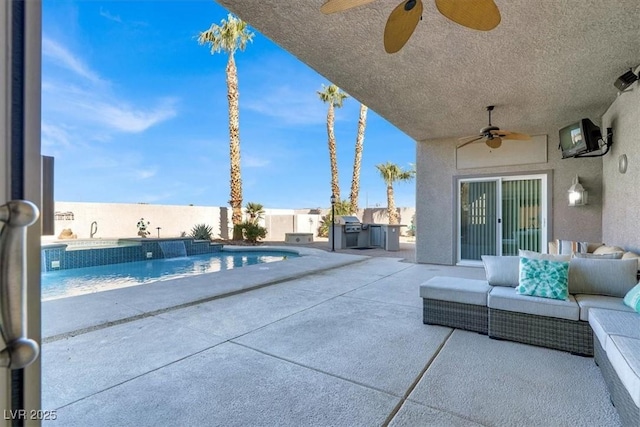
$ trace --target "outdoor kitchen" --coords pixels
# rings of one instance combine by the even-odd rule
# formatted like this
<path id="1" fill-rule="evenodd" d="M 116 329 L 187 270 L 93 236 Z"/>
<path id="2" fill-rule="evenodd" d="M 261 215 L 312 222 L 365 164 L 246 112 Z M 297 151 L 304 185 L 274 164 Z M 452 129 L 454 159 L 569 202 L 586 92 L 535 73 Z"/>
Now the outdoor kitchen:
<path id="1" fill-rule="evenodd" d="M 401 225 L 378 224 L 372 223 L 363 223 L 355 216 L 348 216 L 336 216 L 336 220 L 333 226 L 333 230 L 329 234 L 329 244 L 334 250 L 347 249 L 364 249 L 381 248 L 388 251 L 398 251 L 400 247 L 399 241 Z"/>

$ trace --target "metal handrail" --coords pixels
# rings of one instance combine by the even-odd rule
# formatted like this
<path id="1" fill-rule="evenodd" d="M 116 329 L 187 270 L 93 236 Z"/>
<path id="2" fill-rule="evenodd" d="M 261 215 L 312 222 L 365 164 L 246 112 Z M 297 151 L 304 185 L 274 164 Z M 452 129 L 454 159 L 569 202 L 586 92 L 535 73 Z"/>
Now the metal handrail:
<path id="1" fill-rule="evenodd" d="M 38 208 L 31 202 L 20 200 L 13 200 L 0 207 L 0 222 L 5 223 L 0 232 L 0 343 L 2 347 L 0 354 L 0 366 L 12 369 L 22 369 L 35 361 L 39 353 L 39 346 L 35 341 L 26 337 L 26 328 L 27 324 L 26 313 L 26 281 L 27 277 L 26 260 L 26 245 L 27 227 L 35 223 L 39 215 Z"/>

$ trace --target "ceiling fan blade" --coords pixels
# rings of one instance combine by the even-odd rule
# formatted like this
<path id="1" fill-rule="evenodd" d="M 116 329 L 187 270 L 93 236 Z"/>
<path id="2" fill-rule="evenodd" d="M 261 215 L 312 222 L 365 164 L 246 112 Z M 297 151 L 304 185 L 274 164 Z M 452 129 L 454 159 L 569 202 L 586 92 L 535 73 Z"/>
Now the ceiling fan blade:
<path id="1" fill-rule="evenodd" d="M 476 140 L 483 137 L 483 135 L 472 135 L 474 136 L 469 136 L 463 137 L 458 139 L 459 142 L 463 143 L 469 140 Z"/>
<path id="2" fill-rule="evenodd" d="M 502 143 L 502 138 L 498 137 L 495 137 L 490 139 L 488 138 L 487 137 L 486 144 L 491 148 L 496 149 L 500 147 Z"/>
<path id="3" fill-rule="evenodd" d="M 483 136 L 476 136 L 472 137 L 463 138 L 460 140 L 466 140 L 466 141 L 461 143 L 461 144 L 456 147 L 458 149 L 470 144 L 483 138 Z"/>
<path id="4" fill-rule="evenodd" d="M 387 21 L 384 32 L 384 48 L 387 53 L 393 53 L 397 52 L 404 46 L 411 36 L 421 18 L 423 9 L 423 5 L 421 0 L 406 0 L 397 6 L 391 13 Z"/>
<path id="5" fill-rule="evenodd" d="M 373 2 L 375 0 L 329 0 L 321 6 L 320 11 L 324 14 L 329 14 L 343 11 Z"/>
<path id="6" fill-rule="evenodd" d="M 488 31 L 493 29 L 501 22 L 501 15 L 496 5 L 493 0 L 435 0 L 436 5 L 440 13 L 449 19 L 463 26 L 473 29 L 484 31 Z"/>
<path id="7" fill-rule="evenodd" d="M 502 135 L 503 139 L 512 140 L 530 140 L 531 138 L 529 135 L 515 132 L 509 132 L 507 131 L 506 135 Z"/>

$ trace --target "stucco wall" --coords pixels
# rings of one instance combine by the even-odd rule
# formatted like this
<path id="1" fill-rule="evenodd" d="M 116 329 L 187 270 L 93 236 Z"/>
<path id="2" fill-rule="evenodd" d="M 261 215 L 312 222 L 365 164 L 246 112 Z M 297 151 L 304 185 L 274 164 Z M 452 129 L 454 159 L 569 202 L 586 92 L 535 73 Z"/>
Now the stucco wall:
<path id="1" fill-rule="evenodd" d="M 227 236 L 227 209 L 219 207 L 136 204 L 101 203 L 55 202 L 55 212 L 73 212 L 73 220 L 54 220 L 56 238 L 64 228 L 69 228 L 80 238 L 90 238 L 91 222 L 97 222 L 97 232 L 93 238 L 138 237 L 136 223 L 142 218 L 150 222 L 147 230 L 151 232 L 150 237 L 157 237 L 157 227 L 161 227 L 160 237 L 179 237 L 183 231 L 189 234 L 195 224 L 205 223 L 214 229 L 214 237 Z"/>
<path id="2" fill-rule="evenodd" d="M 179 237 L 183 231 L 189 234 L 194 225 L 202 223 L 209 225 L 213 228 L 213 238 L 229 238 L 231 227 L 229 210 L 225 207 L 105 203 L 61 202 L 55 202 L 55 212 L 62 213 L 69 212 L 73 214 L 73 219 L 58 219 L 54 221 L 55 233 L 49 240 L 55 240 L 63 229 L 71 229 L 78 239 L 90 238 L 91 224 L 95 221 L 98 227 L 94 238 L 111 238 L 138 237 L 136 224 L 142 218 L 150 222 L 147 230 L 151 232 L 150 237 L 157 237 L 157 227 L 161 227 L 160 237 Z M 265 214 L 260 223 L 268 230 L 266 241 L 284 241 L 286 232 L 312 232 L 315 237 L 322 218 L 329 210 L 289 209 L 275 209 L 265 208 Z M 358 216 L 366 222 L 387 223 L 386 209 L 370 209 L 361 210 Z M 409 225 L 415 208 L 399 208 L 402 224 Z M 406 232 L 407 226 L 401 231 Z"/>
<path id="3" fill-rule="evenodd" d="M 388 224 L 388 213 L 386 208 L 366 208 L 359 211 L 358 217 L 365 223 Z M 397 208 L 399 224 L 404 225 L 401 229 L 401 234 L 406 234 L 410 227 L 416 210 L 413 208 L 401 207 L 403 208 Z"/>
<path id="4" fill-rule="evenodd" d="M 518 172 L 524 174 L 551 171 L 551 180 L 552 198 L 550 202 L 549 239 L 559 238 L 595 242 L 602 240 L 602 160 L 598 158 L 592 159 L 562 159 L 561 154 L 557 147 L 559 143 L 558 130 L 569 123 L 553 123 L 545 132 L 548 136 L 548 157 L 546 163 L 516 166 L 507 166 L 458 170 L 455 161 L 455 148 L 458 143 L 457 138 L 424 141 L 417 144 L 416 221 L 416 251 L 417 261 L 421 263 L 454 264 L 456 256 L 455 236 L 454 177 L 493 174 L 498 175 Z M 567 191 L 577 173 L 581 183 L 589 193 L 589 205 L 582 207 L 569 207 Z"/>
<path id="5" fill-rule="evenodd" d="M 616 245 L 635 252 L 640 252 L 640 194 L 638 189 L 640 182 L 640 89 L 635 82 L 631 89 L 619 95 L 603 117 L 603 128 L 612 127 L 614 143 L 609 154 L 603 157 L 603 241 L 608 244 Z M 626 154 L 628 161 L 627 172 L 623 174 L 618 171 L 618 159 L 621 154 Z"/>

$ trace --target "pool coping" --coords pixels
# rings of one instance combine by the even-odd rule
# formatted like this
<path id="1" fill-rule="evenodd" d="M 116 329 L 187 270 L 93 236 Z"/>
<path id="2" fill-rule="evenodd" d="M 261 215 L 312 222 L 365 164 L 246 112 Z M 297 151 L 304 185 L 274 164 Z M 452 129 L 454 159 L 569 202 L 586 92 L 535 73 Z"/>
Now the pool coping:
<path id="1" fill-rule="evenodd" d="M 277 262 L 247 266 L 235 269 L 155 282 L 147 284 L 49 300 L 42 302 L 42 342 L 49 342 L 134 320 L 240 293 L 317 273 L 334 268 L 364 261 L 372 257 L 366 256 L 327 252 L 323 250 L 304 247 L 276 246 L 224 246 L 227 252 L 242 251 L 257 251 L 274 250 L 299 254 L 301 256 Z M 179 285 L 179 292 L 175 291 Z"/>

